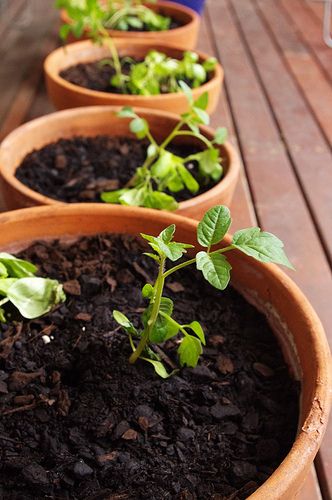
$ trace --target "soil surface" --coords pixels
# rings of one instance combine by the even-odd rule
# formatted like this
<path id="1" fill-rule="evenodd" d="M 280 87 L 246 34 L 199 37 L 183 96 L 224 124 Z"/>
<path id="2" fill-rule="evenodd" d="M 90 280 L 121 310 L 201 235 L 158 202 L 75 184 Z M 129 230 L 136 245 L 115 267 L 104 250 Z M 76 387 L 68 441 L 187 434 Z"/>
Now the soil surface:
<path id="1" fill-rule="evenodd" d="M 137 168 L 142 165 L 146 157 L 147 142 L 124 137 L 96 136 L 98 137 L 76 137 L 69 139 L 61 139 L 29 154 L 25 157 L 15 174 L 20 181 L 32 189 L 48 197 L 67 202 L 99 202 L 102 191 L 110 191 L 124 187 L 133 176 Z M 205 179 L 199 179 L 197 162 L 191 162 L 187 167 L 200 184 L 201 188 L 195 195 L 196 196 L 210 189 L 215 183 Z M 172 145 L 167 149 L 180 156 L 185 157 L 199 151 L 196 147 Z M 171 193 L 179 202 L 192 198 L 193 194 L 185 188 L 180 193 Z"/>
<path id="2" fill-rule="evenodd" d="M 130 93 L 128 88 L 123 89 L 118 87 L 114 87 L 111 83 L 111 78 L 116 74 L 112 64 L 105 64 L 106 58 L 103 59 L 88 63 L 80 63 L 69 67 L 61 71 L 59 74 L 62 78 L 73 84 L 92 90 L 119 94 L 126 94 Z M 128 57 L 121 59 L 122 73 L 128 75 L 133 64 L 140 62 L 141 61 L 134 61 L 128 62 Z M 166 81 L 165 84 L 160 86 L 161 94 L 165 94 L 169 93 L 169 86 Z M 180 78 L 183 80 L 192 88 L 192 80 L 184 78 Z M 209 81 L 210 77 L 209 74 L 206 81 Z"/>
<path id="3" fill-rule="evenodd" d="M 40 272 L 61 280 L 67 293 L 67 303 L 42 319 L 1 325 L 0 340 L 0 498 L 13 500 L 66 499 L 84 500 L 163 499 L 193 500 L 198 499 L 230 500 L 245 499 L 273 472 L 289 450 L 297 429 L 299 384 L 291 380 L 279 348 L 264 317 L 231 288 L 221 293 L 205 282 L 194 268 L 178 272 L 166 288 L 166 294 L 175 301 L 175 317 L 179 322 L 201 321 L 208 341 L 198 368 L 184 369 L 166 381 L 157 377 L 150 365 L 141 361 L 132 366 L 126 361 L 130 353 L 128 339 L 111 317 L 114 307 L 128 315 L 137 326 L 145 303 L 140 294 L 141 287 L 156 275 L 154 262 L 141 254 L 140 242 L 127 237 L 100 235 L 74 242 L 36 243 L 21 255 L 39 265 Z M 162 348 L 176 362 L 173 343 Z"/>

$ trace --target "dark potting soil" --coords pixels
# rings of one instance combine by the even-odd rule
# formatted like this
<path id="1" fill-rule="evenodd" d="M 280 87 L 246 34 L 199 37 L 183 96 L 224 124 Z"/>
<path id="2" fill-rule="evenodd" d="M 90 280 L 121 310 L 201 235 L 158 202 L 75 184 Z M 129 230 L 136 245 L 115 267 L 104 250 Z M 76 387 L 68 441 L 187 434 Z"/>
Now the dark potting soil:
<path id="1" fill-rule="evenodd" d="M 247 498 L 275 469 L 289 450 L 296 434 L 299 385 L 290 378 L 278 345 L 265 319 L 232 288 L 220 293 L 205 282 L 194 268 L 178 272 L 164 292 L 175 301 L 175 318 L 183 323 L 199 319 L 207 334 L 207 344 L 198 368 L 184 369 L 166 381 L 157 377 L 151 366 L 141 360 L 134 365 L 127 363 L 130 351 L 127 337 L 111 317 L 114 307 L 128 315 L 137 326 L 145 303 L 140 292 L 141 287 L 157 273 L 153 261 L 142 255 L 140 243 L 127 237 L 101 235 L 74 242 L 37 243 L 22 253 L 24 257 L 38 264 L 40 272 L 61 280 L 67 293 L 67 302 L 42 319 L 2 325 L 0 341 L 0 498 L 13 500 L 66 499 L 92 500 L 127 499 L 235 500 Z M 162 347 L 175 363 L 174 344 Z"/>
<path id="2" fill-rule="evenodd" d="M 128 89 L 124 90 L 120 88 L 112 86 L 110 82 L 115 73 L 113 66 L 109 64 L 103 64 L 106 58 L 89 63 L 80 63 L 69 67 L 63 70 L 59 73 L 61 77 L 71 83 L 92 90 L 119 94 L 128 94 Z M 136 62 L 130 63 L 126 60 L 129 58 L 121 59 L 122 73 L 128 75 L 130 71 L 130 67 Z M 169 93 L 169 87 L 165 82 L 165 85 L 161 85 L 161 94 L 165 94 Z M 192 85 L 192 80 L 182 78 L 191 88 Z M 208 76 L 207 81 L 211 78 Z"/>
<path id="3" fill-rule="evenodd" d="M 102 191 L 110 191 L 124 187 L 134 174 L 137 168 L 142 165 L 146 157 L 147 142 L 124 137 L 96 136 L 98 137 L 76 137 L 69 139 L 61 139 L 29 154 L 25 157 L 15 174 L 20 181 L 32 189 L 46 196 L 65 202 L 99 202 Z M 184 145 L 171 145 L 168 149 L 172 152 L 183 157 L 199 152 L 197 148 Z M 186 190 L 172 194 L 179 202 L 192 198 L 193 194 Z M 199 179 L 201 187 L 195 196 L 204 192 L 213 187 L 214 183 L 210 181 L 205 182 Z M 186 166 L 197 180 L 198 178 L 198 167 L 197 162 L 192 162 Z"/>

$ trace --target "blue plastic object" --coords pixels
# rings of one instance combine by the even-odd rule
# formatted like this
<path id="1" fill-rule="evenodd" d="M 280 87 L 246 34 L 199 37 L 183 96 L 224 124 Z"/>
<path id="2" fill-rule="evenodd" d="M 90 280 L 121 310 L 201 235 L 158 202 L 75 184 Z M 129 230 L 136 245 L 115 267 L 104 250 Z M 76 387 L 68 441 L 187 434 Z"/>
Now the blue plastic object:
<path id="1" fill-rule="evenodd" d="M 203 10 L 205 4 L 205 0 L 172 0 L 175 1 L 175 2 L 191 8 L 197 12 L 197 13 L 201 14 Z"/>

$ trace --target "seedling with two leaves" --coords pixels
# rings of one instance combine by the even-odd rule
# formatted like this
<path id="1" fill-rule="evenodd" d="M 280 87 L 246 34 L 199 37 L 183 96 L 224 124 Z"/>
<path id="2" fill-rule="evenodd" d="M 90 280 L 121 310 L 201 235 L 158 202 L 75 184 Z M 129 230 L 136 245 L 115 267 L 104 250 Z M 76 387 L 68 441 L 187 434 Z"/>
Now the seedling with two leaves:
<path id="1" fill-rule="evenodd" d="M 227 130 L 223 128 L 217 128 L 213 140 L 209 140 L 200 130 L 198 126 L 209 124 L 209 115 L 205 112 L 208 102 L 208 94 L 204 93 L 198 99 L 194 101 L 191 90 L 185 83 L 181 81 L 181 86 L 187 97 L 189 106 L 188 111 L 181 115 L 181 119 L 162 143 L 158 144 L 152 135 L 147 121 L 136 114 L 132 108 L 126 106 L 117 114 L 121 117 L 130 119 L 130 129 L 138 139 L 147 139 L 149 143 L 147 150 L 146 159 L 142 166 L 138 167 L 135 174 L 126 187 L 115 191 L 102 193 L 101 198 L 105 202 L 167 210 L 176 210 L 179 204 L 170 193 L 177 193 L 184 189 L 189 190 L 194 196 L 201 186 L 211 181 L 216 182 L 221 178 L 223 171 L 217 145 L 223 144 L 227 136 Z M 183 158 L 171 152 L 167 149 L 175 138 L 188 136 L 193 137 L 200 141 L 205 146 L 203 150 Z M 198 163 L 198 175 L 196 179 L 185 165 L 194 161 Z"/>
<path id="2" fill-rule="evenodd" d="M 33 264 L 27 261 L 17 258 L 10 254 L 2 252 L 0 255 L 0 298 L 0 322 L 6 322 L 6 314 L 3 306 L 9 302 L 16 307 L 22 316 L 28 319 L 36 318 L 48 312 L 55 306 L 65 300 L 65 295 L 61 284 L 56 280 L 45 278 L 35 276 L 37 269 Z"/>
<path id="3" fill-rule="evenodd" d="M 211 58 L 200 64 L 198 53 L 190 51 L 185 51 L 182 59 L 175 59 L 155 50 L 149 51 L 143 61 L 136 61 L 128 56 L 121 60 L 114 42 L 107 29 L 119 23 L 123 26 L 128 25 L 139 24 L 143 18 L 151 24 L 153 20 L 160 28 L 163 24 L 158 15 L 139 1 L 124 0 L 119 6 L 119 2 L 110 2 L 106 6 L 98 0 L 57 0 L 56 5 L 60 8 L 65 8 L 72 21 L 62 26 L 59 33 L 62 40 L 66 40 L 70 33 L 79 39 L 85 31 L 93 43 L 106 44 L 109 48 L 112 58 L 101 61 L 102 65 L 112 65 L 115 73 L 112 77 L 110 82 L 112 86 L 118 89 L 123 93 L 142 95 L 154 95 L 167 92 L 177 92 L 182 91 L 178 81 L 183 80 L 189 81 L 193 88 L 198 87 L 207 80 L 209 72 L 213 70 L 216 64 L 216 58 Z M 122 61 L 130 64 L 129 74 L 125 73 L 122 68 Z M 135 11 L 138 17 L 133 16 Z"/>
<path id="4" fill-rule="evenodd" d="M 197 232 L 197 241 L 205 250 L 198 251 L 193 258 L 186 260 L 166 269 L 166 261 L 176 262 L 181 259 L 188 249 L 194 249 L 193 245 L 172 241 L 176 228 L 173 224 L 164 229 L 157 237 L 141 233 L 154 252 L 144 254 L 154 260 L 158 266 L 158 274 L 154 284 L 146 284 L 142 290 L 142 296 L 150 302 L 141 317 L 141 328 L 137 329 L 126 315 L 117 310 L 113 311 L 113 316 L 117 323 L 122 326 L 128 335 L 132 351 L 129 361 L 134 364 L 139 358 L 152 364 L 157 374 L 163 378 L 169 377 L 173 373 L 168 372 L 159 354 L 152 348 L 157 344 L 161 344 L 177 336 L 181 336 L 181 341 L 177 350 L 180 366 L 196 367 L 205 343 L 205 337 L 203 329 L 199 322 L 188 318 L 188 323 L 180 324 L 173 316 L 173 300 L 163 295 L 166 279 L 174 273 L 191 265 L 195 265 L 197 269 L 210 284 L 219 290 L 225 290 L 230 280 L 232 267 L 227 258 L 227 253 L 235 249 L 244 253 L 261 262 L 272 262 L 293 268 L 284 251 L 282 241 L 272 234 L 255 227 L 240 230 L 234 233 L 231 243 L 227 246 L 221 248 L 213 249 L 214 245 L 219 244 L 223 239 L 231 224 L 230 210 L 224 206 L 216 206 L 205 213 L 198 225 Z"/>

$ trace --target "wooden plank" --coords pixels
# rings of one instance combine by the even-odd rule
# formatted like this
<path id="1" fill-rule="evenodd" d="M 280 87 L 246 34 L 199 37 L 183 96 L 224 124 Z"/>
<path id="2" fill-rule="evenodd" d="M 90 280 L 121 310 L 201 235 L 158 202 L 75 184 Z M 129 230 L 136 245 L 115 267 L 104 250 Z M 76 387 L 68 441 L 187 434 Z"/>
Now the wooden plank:
<path id="1" fill-rule="evenodd" d="M 332 144 L 332 88 L 320 66 L 308 51 L 294 31 L 294 27 L 286 16 L 282 12 L 280 8 L 281 4 L 286 11 L 294 0 L 281 0 L 277 3 L 272 0 L 259 0 L 259 4 L 265 19 L 274 35 L 293 76 L 308 102 L 317 121 L 330 144 Z"/>
<path id="2" fill-rule="evenodd" d="M 332 164 L 332 156 L 331 151 L 310 111 L 304 98 L 288 72 L 281 55 L 271 39 L 270 34 L 256 11 L 253 4 L 245 0 L 238 0 L 234 4 L 234 9 L 251 57 L 256 70 L 264 88 L 265 93 L 271 106 L 271 111 L 275 118 L 295 169 L 296 174 L 327 250 L 332 263 L 332 198 L 331 194 L 332 178 L 332 169 L 327 167 Z M 266 4 L 264 0 L 262 12 Z"/>
<path id="3" fill-rule="evenodd" d="M 8 30 L 12 27 L 12 24 L 16 22 L 17 17 L 18 17 L 21 10 L 26 4 L 26 0 L 9 0 L 1 4 L 0 2 L 0 37 L 3 38 Z"/>
<path id="4" fill-rule="evenodd" d="M 306 7 L 311 11 L 314 16 L 313 18 L 317 21 L 316 22 L 320 23 L 321 28 L 322 28 L 322 24 L 324 8 L 324 0 L 305 0 Z"/>
<path id="5" fill-rule="evenodd" d="M 331 49 L 324 43 L 323 36 L 323 23 L 322 18 L 320 19 L 313 15 L 312 11 L 308 6 L 308 4 L 304 4 L 302 0 L 289 0 L 283 1 L 283 5 L 295 30 L 301 35 L 302 41 L 306 43 L 311 53 L 320 64 L 328 78 L 332 81 L 332 64 Z"/>

